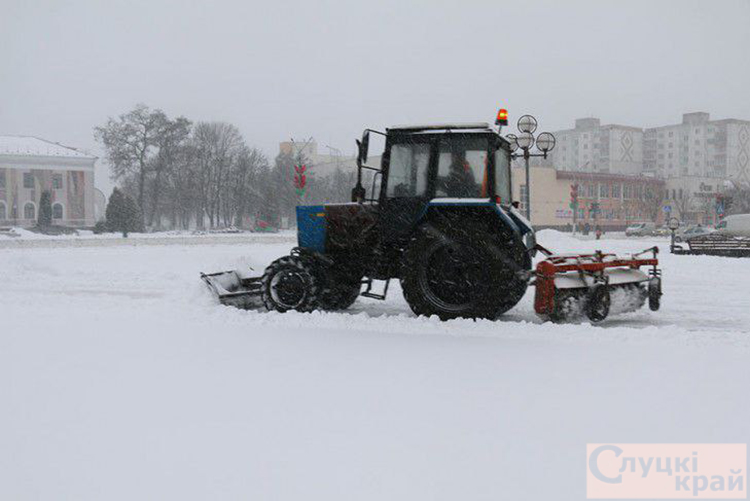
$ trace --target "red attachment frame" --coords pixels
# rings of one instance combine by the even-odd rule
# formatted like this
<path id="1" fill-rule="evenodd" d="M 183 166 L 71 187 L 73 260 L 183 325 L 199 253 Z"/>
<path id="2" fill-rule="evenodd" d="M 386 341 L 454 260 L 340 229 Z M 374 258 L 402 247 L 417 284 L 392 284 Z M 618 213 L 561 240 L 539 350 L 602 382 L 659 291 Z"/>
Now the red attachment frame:
<path id="1" fill-rule="evenodd" d="M 633 269 L 637 269 L 643 266 L 653 266 L 656 273 L 658 247 L 654 247 L 633 255 L 628 258 L 620 258 L 613 254 L 605 254 L 599 251 L 593 254 L 571 255 L 555 255 L 541 246 L 536 247 L 548 257 L 536 265 L 536 290 L 534 307 L 537 314 L 542 315 L 552 314 L 554 309 L 555 285 L 555 275 L 561 273 L 575 271 L 590 275 L 595 274 L 602 274 L 606 268 L 625 267 Z M 651 253 L 653 257 L 639 257 L 647 253 Z"/>

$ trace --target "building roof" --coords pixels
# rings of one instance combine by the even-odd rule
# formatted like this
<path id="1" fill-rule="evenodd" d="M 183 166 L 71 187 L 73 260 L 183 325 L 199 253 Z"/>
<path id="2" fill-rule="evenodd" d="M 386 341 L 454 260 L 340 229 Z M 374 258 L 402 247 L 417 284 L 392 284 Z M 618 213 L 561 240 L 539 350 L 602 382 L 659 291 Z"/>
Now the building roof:
<path id="1" fill-rule="evenodd" d="M 87 159 L 94 159 L 97 157 L 68 146 L 31 136 L 0 135 L 0 155 L 61 157 Z"/>

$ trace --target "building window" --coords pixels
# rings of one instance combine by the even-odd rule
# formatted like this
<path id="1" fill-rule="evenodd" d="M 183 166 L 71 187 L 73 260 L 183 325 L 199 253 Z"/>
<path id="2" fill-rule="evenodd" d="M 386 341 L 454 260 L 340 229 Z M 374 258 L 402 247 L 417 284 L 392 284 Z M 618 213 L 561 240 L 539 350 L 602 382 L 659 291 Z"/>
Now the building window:
<path id="1" fill-rule="evenodd" d="M 55 189 L 62 189 L 63 187 L 63 178 L 62 174 L 53 174 L 52 181 L 52 188 Z"/>
<path id="2" fill-rule="evenodd" d="M 23 176 L 23 187 L 29 189 L 33 189 L 35 186 L 33 174 L 29 173 L 24 173 Z"/>
<path id="3" fill-rule="evenodd" d="M 24 219 L 29 220 L 35 220 L 36 218 L 36 212 L 34 204 L 31 202 L 27 202 L 24 206 Z"/>
<path id="4" fill-rule="evenodd" d="M 603 183 L 599 185 L 600 197 L 602 198 L 609 198 L 609 185 Z"/>
<path id="5" fill-rule="evenodd" d="M 5 170 L 0 170 L 0 189 L 4 189 L 6 187 L 6 183 Z"/>
<path id="6" fill-rule="evenodd" d="M 612 198 L 616 198 L 619 199 L 621 195 L 621 185 L 618 183 L 612 185 Z"/>
<path id="7" fill-rule="evenodd" d="M 53 219 L 58 220 L 62 220 L 64 216 L 63 204 L 59 203 L 55 203 L 52 207 L 52 215 Z"/>
<path id="8" fill-rule="evenodd" d="M 595 198 L 596 196 L 596 185 L 594 184 L 591 184 L 587 185 L 587 196 L 590 198 Z"/>
<path id="9" fill-rule="evenodd" d="M 7 219 L 7 209 L 5 203 L 2 201 L 0 201 L 0 221 L 3 220 Z"/>

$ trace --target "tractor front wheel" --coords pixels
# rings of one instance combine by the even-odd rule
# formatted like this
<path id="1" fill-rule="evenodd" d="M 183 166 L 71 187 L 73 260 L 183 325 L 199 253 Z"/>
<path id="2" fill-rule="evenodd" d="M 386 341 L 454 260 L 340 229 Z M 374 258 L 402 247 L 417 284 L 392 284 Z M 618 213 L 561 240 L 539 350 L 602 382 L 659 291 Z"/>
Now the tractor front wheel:
<path id="1" fill-rule="evenodd" d="M 298 256 L 286 256 L 276 260 L 267 267 L 262 278 L 262 287 L 261 291 L 263 303 L 267 309 L 282 312 L 293 310 L 304 312 L 312 311 L 319 307 L 320 281 L 315 272 L 313 262 Z"/>
<path id="2" fill-rule="evenodd" d="M 493 318 L 513 307 L 521 298 L 526 289 L 527 283 L 519 279 L 516 274 L 520 267 L 509 253 L 498 245 L 495 235 L 485 231 L 453 228 L 440 230 L 433 227 L 424 227 L 419 230 L 404 253 L 401 277 L 401 285 L 406 300 L 415 314 L 428 316 L 436 315 L 444 320 L 454 318 Z"/>

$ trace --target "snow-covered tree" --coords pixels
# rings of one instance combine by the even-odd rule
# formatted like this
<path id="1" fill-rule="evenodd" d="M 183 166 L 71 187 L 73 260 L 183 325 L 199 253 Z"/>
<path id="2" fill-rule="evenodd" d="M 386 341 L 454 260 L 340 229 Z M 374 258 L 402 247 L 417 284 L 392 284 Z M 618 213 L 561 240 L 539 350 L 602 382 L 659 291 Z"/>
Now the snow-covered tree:
<path id="1" fill-rule="evenodd" d="M 143 225 L 141 212 L 133 198 L 125 194 L 117 188 L 114 188 L 106 209 L 106 216 L 107 226 L 110 231 L 122 232 L 123 237 L 127 237 L 129 232 L 136 232 L 143 231 Z"/>

